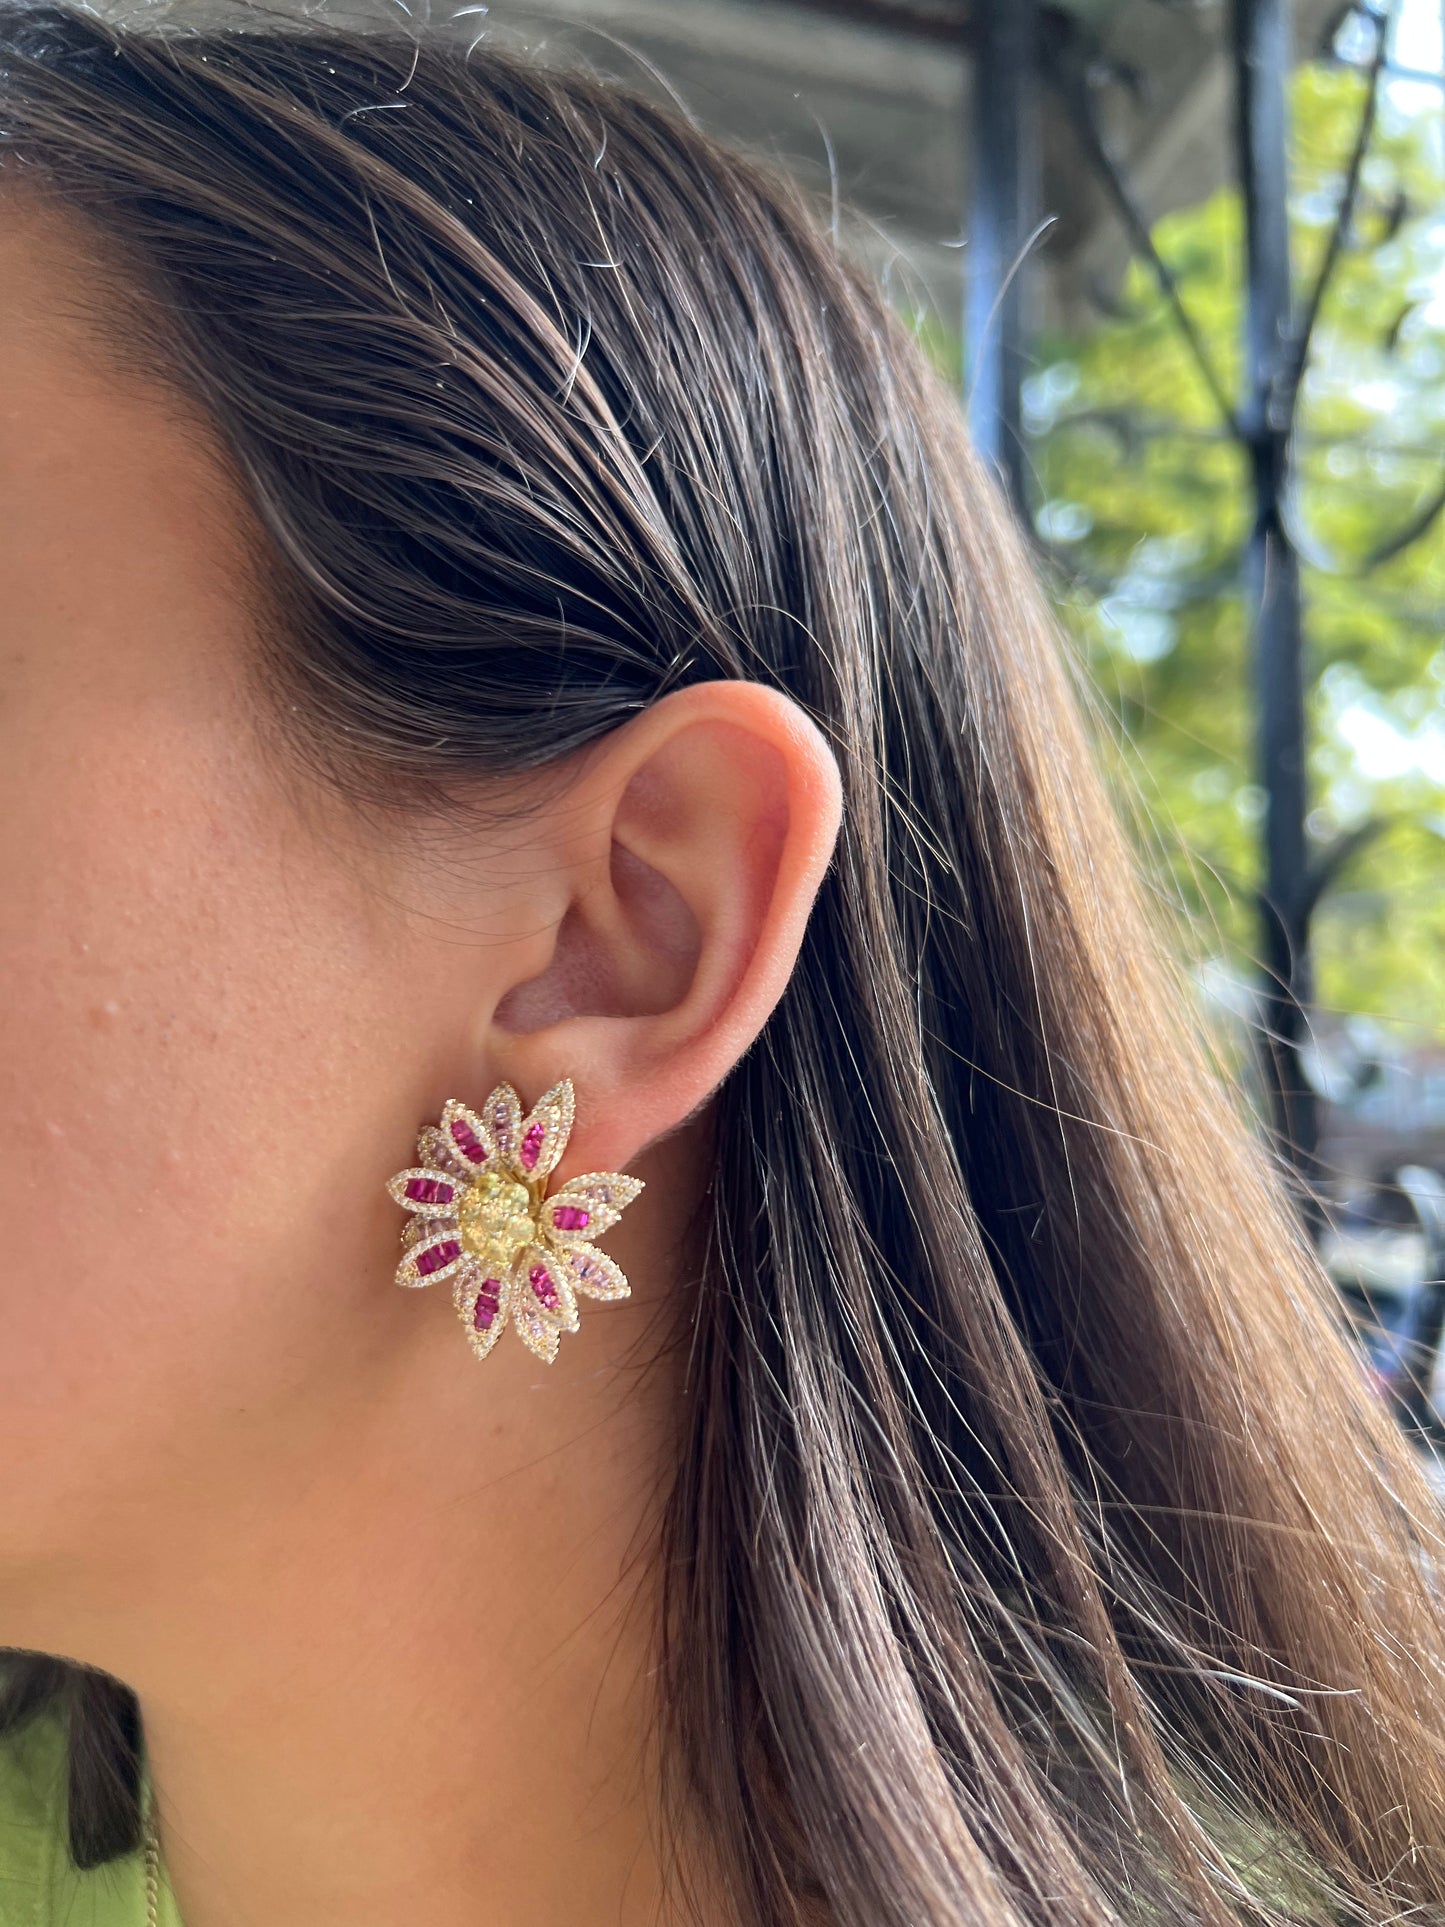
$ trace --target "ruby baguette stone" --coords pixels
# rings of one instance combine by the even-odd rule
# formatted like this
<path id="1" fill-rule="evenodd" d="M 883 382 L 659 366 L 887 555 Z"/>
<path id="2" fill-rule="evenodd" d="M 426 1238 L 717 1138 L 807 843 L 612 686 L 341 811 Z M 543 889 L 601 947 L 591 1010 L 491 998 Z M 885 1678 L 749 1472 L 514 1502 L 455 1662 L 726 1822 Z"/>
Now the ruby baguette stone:
<path id="1" fill-rule="evenodd" d="M 553 1222 L 559 1229 L 569 1231 L 578 1231 L 586 1228 L 590 1221 L 590 1213 L 586 1209 L 579 1206 L 562 1204 L 554 1206 L 552 1213 Z"/>
<path id="2" fill-rule="evenodd" d="M 498 1315 L 500 1304 L 501 1282 L 493 1277 L 484 1280 L 479 1290 L 476 1302 L 473 1321 L 475 1328 L 481 1331 L 489 1329 Z"/>
<path id="3" fill-rule="evenodd" d="M 487 1150 L 467 1124 L 461 1119 L 454 1119 L 451 1126 L 451 1134 L 456 1144 L 473 1164 L 486 1163 L 488 1156 Z"/>
<path id="4" fill-rule="evenodd" d="M 430 1246 L 417 1256 L 415 1268 L 420 1276 L 429 1276 L 457 1258 L 462 1253 L 462 1246 L 459 1240 L 451 1239 Z"/>
<path id="5" fill-rule="evenodd" d="M 421 1178 L 410 1180 L 405 1188 L 407 1197 L 418 1202 L 429 1204 L 450 1202 L 455 1195 L 455 1188 L 450 1182 Z"/>
<path id="6" fill-rule="evenodd" d="M 555 1310 L 560 1302 L 559 1293 L 546 1267 L 541 1264 L 536 1264 L 529 1271 L 529 1282 L 535 1295 L 541 1304 L 548 1310 Z"/>

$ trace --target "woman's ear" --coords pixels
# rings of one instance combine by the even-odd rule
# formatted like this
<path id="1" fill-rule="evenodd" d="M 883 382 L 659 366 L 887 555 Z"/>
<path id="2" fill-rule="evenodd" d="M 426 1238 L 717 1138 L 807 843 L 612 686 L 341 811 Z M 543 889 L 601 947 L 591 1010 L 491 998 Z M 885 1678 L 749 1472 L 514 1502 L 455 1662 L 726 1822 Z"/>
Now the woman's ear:
<path id="1" fill-rule="evenodd" d="M 583 754 L 577 776 L 542 810 L 540 867 L 552 905 L 561 884 L 567 907 L 552 923 L 550 954 L 543 969 L 511 988 L 495 1008 L 485 1054 L 519 1088 L 533 1096 L 565 1074 L 579 1087 L 579 1119 L 567 1163 L 616 1170 L 697 1110 L 754 1041 L 790 979 L 812 905 L 834 850 L 842 812 L 837 761 L 818 728 L 790 698 L 756 683 L 718 681 L 673 692 Z"/>

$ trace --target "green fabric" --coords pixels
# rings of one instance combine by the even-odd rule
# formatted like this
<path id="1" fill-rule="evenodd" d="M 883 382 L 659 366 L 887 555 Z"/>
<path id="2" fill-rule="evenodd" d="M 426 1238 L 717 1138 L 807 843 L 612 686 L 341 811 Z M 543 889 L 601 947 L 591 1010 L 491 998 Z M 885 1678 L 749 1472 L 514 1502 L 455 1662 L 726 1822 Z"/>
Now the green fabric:
<path id="1" fill-rule="evenodd" d="M 66 1844 L 65 1737 L 61 1722 L 54 1713 L 42 1713 L 18 1732 L 0 1736 L 0 1922 L 5 1927 L 146 1927 L 143 1853 L 139 1850 L 96 1869 L 78 1873 L 70 1860 Z M 182 1927 L 162 1866 L 157 1927 Z M 148 1780 L 143 1779 L 142 1796 L 149 1798 Z"/>

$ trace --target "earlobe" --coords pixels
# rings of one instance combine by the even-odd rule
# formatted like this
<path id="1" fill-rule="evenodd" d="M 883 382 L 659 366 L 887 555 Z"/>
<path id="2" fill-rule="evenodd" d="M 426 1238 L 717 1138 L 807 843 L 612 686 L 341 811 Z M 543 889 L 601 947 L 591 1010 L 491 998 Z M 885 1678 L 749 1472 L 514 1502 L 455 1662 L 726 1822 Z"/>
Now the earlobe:
<path id="1" fill-rule="evenodd" d="M 569 899 L 545 970 L 509 992 L 496 1009 L 490 1053 L 523 1084 L 539 1088 L 565 1073 L 577 1082 L 580 1105 L 574 1152 L 581 1161 L 618 1169 L 697 1110 L 756 1038 L 787 984 L 838 833 L 842 798 L 836 762 L 820 731 L 791 699 L 757 684 L 711 683 L 675 692 L 590 750 L 552 825 L 550 862 L 570 869 Z"/>

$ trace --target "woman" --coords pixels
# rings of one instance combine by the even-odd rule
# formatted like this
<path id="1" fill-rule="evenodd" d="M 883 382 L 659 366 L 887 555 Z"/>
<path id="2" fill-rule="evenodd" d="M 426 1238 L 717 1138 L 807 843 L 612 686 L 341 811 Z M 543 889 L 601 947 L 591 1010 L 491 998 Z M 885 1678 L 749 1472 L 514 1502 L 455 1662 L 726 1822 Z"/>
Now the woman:
<path id="1" fill-rule="evenodd" d="M 1442 1625 L 1427 1584 L 1436 1528 L 1408 1458 L 1366 1400 L 1271 1174 L 1206 1069 L 1108 807 L 1021 548 L 919 355 L 782 184 L 626 92 L 474 50 L 317 31 L 146 34 L 11 2 L 0 9 L 3 731 L 3 1149 L 12 1209 L 0 1374 L 0 1637 L 6 1644 L 3 1921 L 218 1927 L 570 1927 L 660 1921 L 849 1927 L 1442 1919 Z"/>

